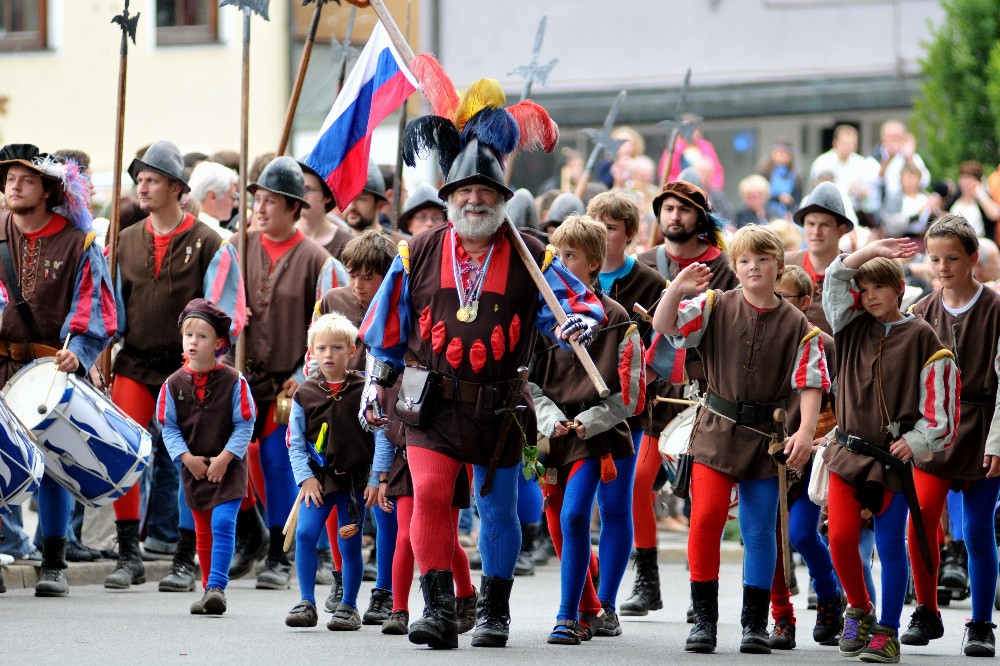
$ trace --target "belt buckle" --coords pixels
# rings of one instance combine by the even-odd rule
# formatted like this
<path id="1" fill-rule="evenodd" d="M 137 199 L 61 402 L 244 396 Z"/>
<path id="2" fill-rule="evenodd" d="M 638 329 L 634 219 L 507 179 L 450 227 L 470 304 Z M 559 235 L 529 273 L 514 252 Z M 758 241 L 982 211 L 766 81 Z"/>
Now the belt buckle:
<path id="1" fill-rule="evenodd" d="M 749 408 L 753 409 L 753 404 L 742 401 L 737 401 L 736 404 L 736 420 L 735 418 L 736 425 L 745 425 L 749 423 L 753 420 L 753 414 L 751 414 L 749 419 L 745 418 L 744 408 Z"/>
<path id="2" fill-rule="evenodd" d="M 859 452 L 860 446 L 858 446 L 858 443 L 863 441 L 859 437 L 852 435 L 847 435 L 846 442 L 844 445 L 844 448 L 852 452 Z"/>

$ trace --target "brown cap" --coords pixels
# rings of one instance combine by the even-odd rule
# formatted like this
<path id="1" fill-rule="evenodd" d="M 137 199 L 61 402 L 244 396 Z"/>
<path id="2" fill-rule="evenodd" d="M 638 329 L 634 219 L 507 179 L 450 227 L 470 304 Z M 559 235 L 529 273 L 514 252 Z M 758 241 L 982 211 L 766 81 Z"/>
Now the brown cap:
<path id="1" fill-rule="evenodd" d="M 700 187 L 683 180 L 675 180 L 664 185 L 662 191 L 654 199 L 651 206 L 658 221 L 663 201 L 669 197 L 674 197 L 694 207 L 700 211 L 701 217 L 707 219 L 707 213 L 713 211 L 707 195 Z"/>
<path id="2" fill-rule="evenodd" d="M 210 301 L 203 298 L 197 298 L 190 301 L 182 312 L 178 320 L 179 328 L 187 318 L 196 317 L 208 322 L 212 327 L 217 336 L 228 341 L 230 337 L 231 318 L 222 310 Z"/>

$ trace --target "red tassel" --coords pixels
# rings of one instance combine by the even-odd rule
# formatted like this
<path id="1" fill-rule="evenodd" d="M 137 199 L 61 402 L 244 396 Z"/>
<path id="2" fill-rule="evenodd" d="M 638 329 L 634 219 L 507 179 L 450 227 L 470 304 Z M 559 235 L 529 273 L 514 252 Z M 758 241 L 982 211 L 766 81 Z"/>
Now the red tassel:
<path id="1" fill-rule="evenodd" d="M 536 150 L 541 149 L 547 153 L 552 151 L 558 142 L 559 134 L 558 126 L 551 118 L 545 109 L 531 100 L 525 100 L 507 108 L 517 121 L 521 131 L 518 150 Z"/>
<path id="2" fill-rule="evenodd" d="M 609 454 L 604 454 L 601 458 L 600 465 L 601 482 L 606 483 L 613 481 L 617 478 L 617 470 L 611 455 Z"/>
<path id="3" fill-rule="evenodd" d="M 440 64 L 431 53 L 421 53 L 415 57 L 411 64 L 411 68 L 432 108 L 434 114 L 453 121 L 459 103 L 459 96 L 454 85 Z"/>

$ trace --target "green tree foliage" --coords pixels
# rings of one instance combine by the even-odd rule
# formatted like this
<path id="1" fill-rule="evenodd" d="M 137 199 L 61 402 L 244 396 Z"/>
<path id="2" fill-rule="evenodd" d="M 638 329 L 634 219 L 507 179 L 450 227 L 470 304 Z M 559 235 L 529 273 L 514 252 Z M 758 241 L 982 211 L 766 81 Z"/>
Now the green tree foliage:
<path id="1" fill-rule="evenodd" d="M 914 104 L 913 123 L 920 141 L 920 151 L 933 175 L 955 177 L 959 163 L 966 160 L 979 160 L 988 170 L 997 166 L 1000 131 L 1000 11 L 997 0 L 944 0 L 945 19 L 940 26 L 932 27 L 932 39 L 924 43 L 926 54 L 920 61 L 924 77 Z"/>

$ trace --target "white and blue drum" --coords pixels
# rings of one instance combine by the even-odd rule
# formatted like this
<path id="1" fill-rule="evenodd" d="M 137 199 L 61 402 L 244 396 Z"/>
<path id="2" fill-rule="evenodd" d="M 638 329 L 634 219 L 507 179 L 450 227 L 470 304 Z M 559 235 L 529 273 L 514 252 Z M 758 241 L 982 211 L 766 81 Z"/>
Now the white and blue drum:
<path id="1" fill-rule="evenodd" d="M 33 442 L 33 437 L 24 428 L 2 400 L 0 400 L 0 515 L 9 512 L 10 508 L 24 502 L 37 488 L 44 472 L 44 455 Z"/>
<path id="2" fill-rule="evenodd" d="M 151 438 L 147 431 L 130 418 L 94 387 L 73 374 L 58 372 L 52 358 L 38 359 L 21 370 L 5 385 L 3 395 L 12 412 L 32 431 L 45 454 L 45 472 L 85 505 L 98 506 L 109 503 L 125 494 L 138 480 L 148 464 L 152 446 Z"/>

